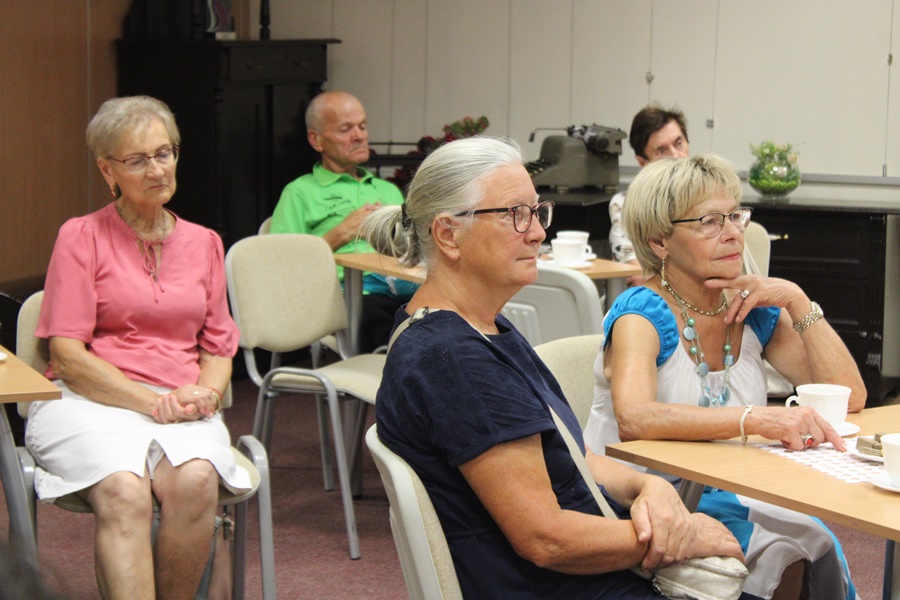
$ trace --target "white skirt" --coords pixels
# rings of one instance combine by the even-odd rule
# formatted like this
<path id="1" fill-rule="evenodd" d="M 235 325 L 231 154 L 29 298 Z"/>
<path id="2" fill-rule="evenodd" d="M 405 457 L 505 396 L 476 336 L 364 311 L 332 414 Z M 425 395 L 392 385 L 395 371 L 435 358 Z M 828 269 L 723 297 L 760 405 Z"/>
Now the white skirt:
<path id="1" fill-rule="evenodd" d="M 251 486 L 249 473 L 235 464 L 232 452 L 229 433 L 219 413 L 208 419 L 174 424 L 159 424 L 151 417 L 126 409 L 106 405 L 89 400 L 70 391 L 62 381 L 54 381 L 62 391 L 62 400 L 32 402 L 29 408 L 25 437 L 26 445 L 36 461 L 35 488 L 38 498 L 44 502 L 51 502 L 57 498 L 90 487 L 116 472 L 129 471 L 142 478 L 148 472 L 152 479 L 155 467 L 165 455 L 174 467 L 196 458 L 208 460 L 218 472 L 221 485 L 233 492 L 248 491 Z M 166 388 L 141 384 L 159 393 L 170 391 Z"/>

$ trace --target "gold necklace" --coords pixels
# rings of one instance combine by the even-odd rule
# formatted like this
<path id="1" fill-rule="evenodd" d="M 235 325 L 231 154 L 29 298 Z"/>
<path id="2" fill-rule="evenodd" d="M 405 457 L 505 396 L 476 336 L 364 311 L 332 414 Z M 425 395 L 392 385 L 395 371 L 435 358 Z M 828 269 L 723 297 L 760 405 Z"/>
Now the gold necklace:
<path id="1" fill-rule="evenodd" d="M 673 295 L 678 303 L 702 315 L 711 317 L 716 316 L 723 312 L 727 307 L 727 303 L 724 292 L 722 294 L 722 304 L 714 311 L 707 311 L 697 307 L 680 297 L 670 285 L 665 276 L 665 266 L 663 261 L 660 277 L 660 282 L 663 287 Z"/>
<path id="2" fill-rule="evenodd" d="M 118 201 L 115 201 L 114 204 L 116 211 L 124 223 L 135 233 L 139 240 L 150 243 L 160 243 L 170 234 L 164 210 L 163 217 L 163 233 L 158 238 L 154 239 L 146 238 L 142 235 L 128 222 Z"/>

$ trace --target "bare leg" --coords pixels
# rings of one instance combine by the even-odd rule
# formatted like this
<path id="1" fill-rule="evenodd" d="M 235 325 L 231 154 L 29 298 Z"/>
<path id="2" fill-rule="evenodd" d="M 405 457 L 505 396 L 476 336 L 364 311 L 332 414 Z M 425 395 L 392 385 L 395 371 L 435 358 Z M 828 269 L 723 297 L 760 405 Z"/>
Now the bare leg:
<path id="1" fill-rule="evenodd" d="M 198 587 L 211 547 L 218 496 L 218 474 L 209 461 L 198 459 L 191 460 L 177 467 L 173 467 L 167 458 L 163 458 L 155 469 L 152 485 L 154 493 L 160 505 L 160 518 L 154 552 L 156 569 L 155 576 L 158 597 L 166 600 L 183 598 L 192 599 Z"/>
<path id="2" fill-rule="evenodd" d="M 788 566 L 784 571 L 779 585 L 773 594 L 772 600 L 791 600 L 800 599 L 808 597 L 808 591 L 804 592 L 806 586 L 804 585 L 806 574 L 806 561 L 800 560 Z"/>
<path id="3" fill-rule="evenodd" d="M 102 597 L 107 600 L 124 599 L 154 599 L 153 563 L 151 541 L 151 529 L 153 513 L 149 477 L 140 478 L 129 472 L 116 472 L 82 493 L 95 512 L 95 565 L 97 582 Z"/>

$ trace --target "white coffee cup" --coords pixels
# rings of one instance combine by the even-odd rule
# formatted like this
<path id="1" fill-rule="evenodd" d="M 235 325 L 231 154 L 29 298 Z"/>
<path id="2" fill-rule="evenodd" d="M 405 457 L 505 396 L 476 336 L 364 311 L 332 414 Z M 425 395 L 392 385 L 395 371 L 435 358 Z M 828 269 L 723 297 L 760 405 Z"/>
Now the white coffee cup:
<path id="1" fill-rule="evenodd" d="M 836 429 L 844 424 L 847 415 L 849 398 L 851 391 L 849 387 L 833 384 L 806 384 L 796 387 L 797 395 L 788 397 L 784 405 L 789 408 L 794 401 L 801 406 L 811 407 Z"/>
<path id="2" fill-rule="evenodd" d="M 553 252 L 553 260 L 556 265 L 561 266 L 573 266 L 581 264 L 585 261 L 585 257 L 584 244 L 580 240 L 560 238 L 556 238 L 551 241 Z"/>
<path id="3" fill-rule="evenodd" d="M 894 487 L 900 487 L 900 433 L 882 434 L 880 439 L 886 472 Z"/>
<path id="4" fill-rule="evenodd" d="M 564 230 L 557 232 L 557 239 L 578 240 L 584 247 L 584 251 L 585 257 L 592 254 L 592 249 L 589 243 L 589 232 L 577 230 Z"/>

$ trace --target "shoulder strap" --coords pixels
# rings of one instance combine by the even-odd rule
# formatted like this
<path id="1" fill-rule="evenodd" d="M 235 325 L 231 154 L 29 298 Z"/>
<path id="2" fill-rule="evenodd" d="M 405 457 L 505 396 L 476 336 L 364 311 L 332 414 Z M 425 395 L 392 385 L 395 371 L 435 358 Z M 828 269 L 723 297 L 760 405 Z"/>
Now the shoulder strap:
<path id="1" fill-rule="evenodd" d="M 604 517 L 614 519 L 618 519 L 618 517 L 600 491 L 590 471 L 590 469 L 575 440 L 568 428 L 555 411 L 548 405 L 552 417 L 558 429 L 563 437 L 577 467 L 581 475 L 599 506 Z"/>
<path id="2" fill-rule="evenodd" d="M 416 310 L 412 316 L 411 316 L 396 327 L 392 335 L 388 345 L 388 353 L 396 340 L 410 325 L 422 319 L 427 314 L 439 311 L 441 309 L 432 309 L 426 306 Z"/>

